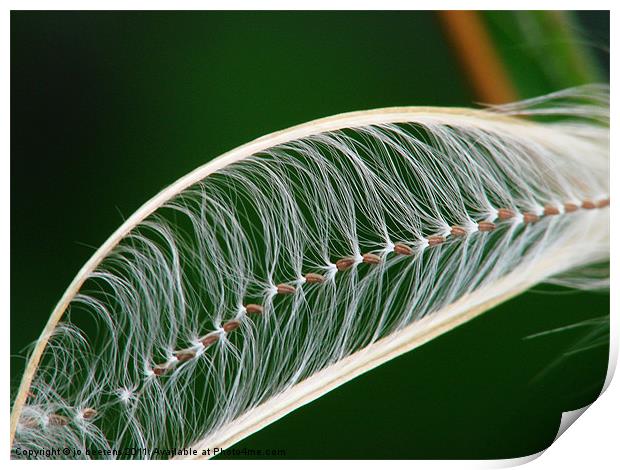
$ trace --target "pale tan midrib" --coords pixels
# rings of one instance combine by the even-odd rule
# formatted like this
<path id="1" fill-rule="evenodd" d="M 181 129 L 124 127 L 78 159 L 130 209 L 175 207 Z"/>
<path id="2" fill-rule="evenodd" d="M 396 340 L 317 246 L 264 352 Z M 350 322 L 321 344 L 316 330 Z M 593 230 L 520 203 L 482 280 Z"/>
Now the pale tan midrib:
<path id="1" fill-rule="evenodd" d="M 412 350 L 469 321 L 499 304 L 525 291 L 544 280 L 586 262 L 587 256 L 580 260 L 572 257 L 574 251 L 581 243 L 582 237 L 589 238 L 595 243 L 604 243 L 609 247 L 608 229 L 602 237 L 597 233 L 581 233 L 565 244 L 549 251 L 532 265 L 527 266 L 527 271 L 517 269 L 502 278 L 463 297 L 451 304 L 419 321 L 413 323 L 404 329 L 369 346 L 324 369 L 305 380 L 246 413 L 212 435 L 207 436 L 189 447 L 196 450 L 198 455 L 194 456 L 179 456 L 178 459 L 208 459 L 213 455 L 201 456 L 202 450 L 216 448 L 225 449 L 274 422 L 298 408 L 322 396 L 335 388 L 396 357 Z M 601 211 L 601 218 L 609 215 L 608 209 Z"/>

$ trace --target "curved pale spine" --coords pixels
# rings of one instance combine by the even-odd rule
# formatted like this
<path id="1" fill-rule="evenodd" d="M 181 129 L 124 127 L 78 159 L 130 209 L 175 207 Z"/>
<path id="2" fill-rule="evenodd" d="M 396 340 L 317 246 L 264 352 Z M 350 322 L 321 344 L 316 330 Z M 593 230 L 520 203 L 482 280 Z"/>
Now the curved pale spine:
<path id="1" fill-rule="evenodd" d="M 102 261 L 127 234 L 167 201 L 187 188 L 211 174 L 231 164 L 242 160 L 259 152 L 286 142 L 329 131 L 373 125 L 429 120 L 454 118 L 456 123 L 463 118 L 474 119 L 478 118 L 481 123 L 488 122 L 490 114 L 486 112 L 459 108 L 407 107 L 397 107 L 341 114 L 320 119 L 264 136 L 226 153 L 191 172 L 163 190 L 142 206 L 116 230 L 85 264 L 71 283 L 54 309 L 46 326 L 35 346 L 29 360 L 12 410 L 11 419 L 10 441 L 12 445 L 18 421 L 32 381 L 44 350 L 59 321 L 70 303 L 88 277 Z M 537 133 L 536 127 L 524 121 L 501 115 L 493 114 L 494 127 L 503 123 L 518 123 L 523 129 L 528 128 Z M 445 331 L 437 331 L 433 338 Z M 519 288 L 513 295 L 524 290 Z M 415 344 L 407 349 L 412 349 Z"/>
<path id="2" fill-rule="evenodd" d="M 198 455 L 180 458 L 208 459 L 214 455 L 201 456 L 203 449 L 227 448 L 283 417 L 298 408 L 318 398 L 341 385 L 390 360 L 412 350 L 465 323 L 503 302 L 527 290 L 547 278 L 578 265 L 586 260 L 575 259 L 575 251 L 584 240 L 579 236 L 567 241 L 565 245 L 548 253 L 526 271 L 518 269 L 495 282 L 474 291 L 448 306 L 412 324 L 400 331 L 374 343 L 339 362 L 319 372 L 236 419 L 212 435 L 206 437 L 190 447 L 198 451 Z M 609 230 L 599 227 L 584 234 L 587 240 L 590 236 L 593 243 L 609 243 Z"/>

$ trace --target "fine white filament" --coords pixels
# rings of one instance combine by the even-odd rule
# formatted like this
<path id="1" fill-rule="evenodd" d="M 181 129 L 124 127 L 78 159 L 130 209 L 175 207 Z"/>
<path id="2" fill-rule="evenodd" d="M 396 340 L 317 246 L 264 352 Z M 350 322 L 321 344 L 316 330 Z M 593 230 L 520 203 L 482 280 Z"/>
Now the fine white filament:
<path id="1" fill-rule="evenodd" d="M 579 268 L 607 262 L 609 254 L 609 163 L 608 88 L 593 86 L 565 91 L 523 103 L 485 110 L 426 108 L 397 108 L 336 116 L 278 133 L 245 146 L 187 176 L 145 205 L 96 253 L 65 294 L 35 348 L 14 405 L 12 420 L 13 458 L 50 458 L 44 451 L 57 446 L 78 449 L 80 453 L 57 458 L 165 458 L 157 449 L 225 447 L 351 378 L 421 344 L 539 282 L 564 282 L 576 287 L 599 287 L 608 281 Z M 121 455 L 118 451 L 129 447 L 147 450 L 136 455 Z"/>

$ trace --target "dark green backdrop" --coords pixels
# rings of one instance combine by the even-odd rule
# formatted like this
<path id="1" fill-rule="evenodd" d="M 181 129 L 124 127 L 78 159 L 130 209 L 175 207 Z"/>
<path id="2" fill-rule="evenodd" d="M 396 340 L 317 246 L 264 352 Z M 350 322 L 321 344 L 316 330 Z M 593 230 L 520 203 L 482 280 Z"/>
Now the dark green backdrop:
<path id="1" fill-rule="evenodd" d="M 12 393 L 23 371 L 26 346 L 38 337 L 55 303 L 83 263 L 123 220 L 158 190 L 211 158 L 262 134 L 333 113 L 394 105 L 470 105 L 474 99 L 432 12 L 211 12 L 121 13 L 13 12 L 11 16 L 11 352 Z M 573 355 L 547 368 L 589 330 L 583 328 L 528 341 L 523 336 L 609 313 L 609 297 L 603 294 L 569 294 L 555 290 L 552 294 L 529 293 L 511 301 L 435 341 L 357 379 L 238 444 L 235 449 L 284 449 L 286 458 L 490 458 L 523 456 L 546 448 L 556 433 L 561 411 L 585 406 L 598 395 L 606 373 L 608 348 L 600 347 Z M 608 38 L 608 14 L 592 13 L 580 17 L 604 62 Z M 514 54 L 519 44 L 507 47 Z"/>

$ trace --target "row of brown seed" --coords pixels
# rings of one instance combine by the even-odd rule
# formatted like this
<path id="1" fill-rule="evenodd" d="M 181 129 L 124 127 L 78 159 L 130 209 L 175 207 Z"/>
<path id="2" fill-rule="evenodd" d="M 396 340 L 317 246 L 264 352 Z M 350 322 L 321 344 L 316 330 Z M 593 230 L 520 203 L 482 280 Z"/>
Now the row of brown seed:
<path id="1" fill-rule="evenodd" d="M 173 369 L 179 364 L 195 358 L 198 352 L 195 346 L 173 352 L 174 360 L 153 366 L 152 370 L 155 375 L 160 376 Z M 224 323 L 221 330 L 211 332 L 197 340 L 205 349 L 219 340 L 222 333 L 227 334 L 239 328 L 241 323 L 238 319 L 232 319 Z M 563 204 L 563 213 L 571 213 L 581 209 L 588 210 L 610 206 L 610 198 L 594 202 L 587 200 L 582 202 L 581 206 L 571 203 Z M 338 271 L 346 271 L 356 264 L 357 260 L 355 257 L 346 257 L 338 260 L 335 264 Z M 410 256 L 414 254 L 414 250 L 410 245 L 403 243 L 396 243 L 393 249 L 394 253 L 405 256 Z M 499 208 L 496 216 L 500 220 L 508 220 L 517 217 L 517 211 L 506 208 Z M 296 286 L 286 283 L 276 285 L 276 292 L 280 295 L 289 295 L 296 293 Z M 304 281 L 309 284 L 319 284 L 325 282 L 325 276 L 318 273 L 307 273 L 304 277 Z M 362 256 L 361 262 L 370 265 L 377 265 L 383 260 L 379 255 L 372 253 L 367 253 Z M 522 221 L 525 225 L 537 222 L 542 217 L 531 212 L 522 212 Z M 482 221 L 477 224 L 479 232 L 490 232 L 496 229 L 496 224 L 490 221 Z M 446 241 L 446 237 L 439 235 L 432 235 L 426 238 L 429 247 L 440 245 Z M 263 313 L 263 306 L 256 304 L 246 304 L 245 313 L 252 315 L 259 315 Z M 450 236 L 457 237 L 466 236 L 468 232 L 464 227 L 456 225 L 451 227 Z M 550 205 L 545 205 L 541 216 L 555 216 L 561 213 L 557 207 Z"/>

